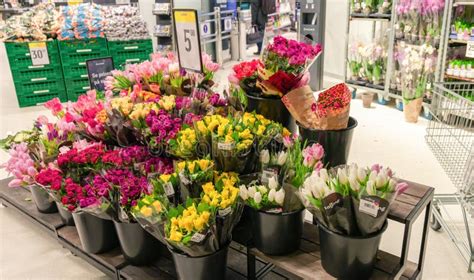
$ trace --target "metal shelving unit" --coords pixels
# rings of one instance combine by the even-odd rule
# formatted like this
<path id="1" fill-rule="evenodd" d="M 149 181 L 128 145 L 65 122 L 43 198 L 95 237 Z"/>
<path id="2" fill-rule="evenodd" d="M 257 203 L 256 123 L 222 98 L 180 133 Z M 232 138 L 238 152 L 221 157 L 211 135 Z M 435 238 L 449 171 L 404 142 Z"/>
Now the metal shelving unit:
<path id="1" fill-rule="evenodd" d="M 448 32 L 448 36 L 444 36 L 444 48 L 442 54 L 442 61 L 440 71 L 440 81 L 451 80 L 463 81 L 467 82 L 474 83 L 474 79 L 470 78 L 465 78 L 446 74 L 447 65 L 448 63 L 447 59 L 451 48 L 464 47 L 468 45 L 468 41 L 464 39 L 458 39 L 456 35 L 450 34 Z M 445 10 L 446 14 L 445 29 L 450 30 L 454 20 L 454 9 L 459 6 L 474 6 L 474 0 L 466 0 L 460 1 L 454 0 L 450 0 L 449 4 Z M 473 38 L 472 33 L 470 39 L 474 42 L 474 36 Z"/>
<path id="2" fill-rule="evenodd" d="M 156 23 L 154 32 L 153 36 L 157 37 L 157 51 L 161 51 L 174 50 L 173 27 L 172 13 L 173 5 L 173 0 L 156 0 L 153 9 L 153 13 L 156 17 Z"/>
<path id="3" fill-rule="evenodd" d="M 392 8 L 389 14 L 371 13 L 373 14 L 356 13 L 352 13 L 351 8 L 351 1 L 348 1 L 347 16 L 348 20 L 347 25 L 345 50 L 344 79 L 347 84 L 356 89 L 359 89 L 377 93 L 379 102 L 381 102 L 388 97 L 392 65 L 393 61 L 394 31 L 394 24 L 393 19 L 395 16 L 395 3 L 392 3 Z M 349 80 L 347 67 L 348 67 L 349 43 L 351 31 L 351 23 L 355 21 L 367 21 L 372 22 L 372 29 L 371 36 L 373 40 L 379 35 L 381 40 L 387 35 L 387 66 L 383 85 L 377 85 L 360 81 Z M 378 23 L 387 25 L 388 31 L 386 34 L 382 34 L 382 29 L 380 26 L 380 34 L 377 34 L 376 29 Z"/>

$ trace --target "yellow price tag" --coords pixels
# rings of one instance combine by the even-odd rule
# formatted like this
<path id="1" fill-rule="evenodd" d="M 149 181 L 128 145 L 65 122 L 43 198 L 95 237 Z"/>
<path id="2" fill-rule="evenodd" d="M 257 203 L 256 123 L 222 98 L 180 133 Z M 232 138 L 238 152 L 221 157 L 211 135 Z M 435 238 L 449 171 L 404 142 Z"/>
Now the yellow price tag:
<path id="1" fill-rule="evenodd" d="M 174 16 L 174 18 L 175 22 L 186 23 L 194 23 L 196 20 L 194 11 L 175 11 Z"/>
<path id="2" fill-rule="evenodd" d="M 46 48 L 46 42 L 31 42 L 30 41 L 29 46 L 30 49 L 35 48 Z"/>
<path id="3" fill-rule="evenodd" d="M 73 5 L 78 5 L 83 3 L 83 0 L 69 0 L 67 1 L 68 5 L 72 6 Z"/>

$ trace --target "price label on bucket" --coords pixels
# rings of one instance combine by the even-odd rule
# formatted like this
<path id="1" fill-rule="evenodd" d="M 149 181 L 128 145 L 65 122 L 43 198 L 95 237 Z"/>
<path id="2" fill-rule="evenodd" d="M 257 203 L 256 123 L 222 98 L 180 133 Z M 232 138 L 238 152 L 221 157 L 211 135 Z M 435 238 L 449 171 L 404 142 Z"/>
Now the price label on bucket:
<path id="1" fill-rule="evenodd" d="M 175 192 L 173 186 L 170 182 L 167 182 L 164 186 L 164 191 L 166 195 L 167 196 L 171 196 L 175 194 Z"/>
<path id="2" fill-rule="evenodd" d="M 173 9 L 173 14 L 178 54 L 179 63 L 180 67 L 189 70 L 202 73 L 203 69 L 201 53 L 200 37 L 198 19 L 196 10 L 186 9 Z"/>
<path id="3" fill-rule="evenodd" d="M 200 233 L 196 233 L 191 237 L 191 241 L 198 243 L 202 241 L 205 237 L 205 235 Z"/>
<path id="4" fill-rule="evenodd" d="M 28 44 L 30 53 L 31 58 L 33 66 L 50 64 L 47 47 L 46 46 L 46 42 L 33 42 Z"/>
<path id="5" fill-rule="evenodd" d="M 467 44 L 466 48 L 466 52 L 465 56 L 470 58 L 474 58 L 474 41 L 468 41 Z"/>
<path id="6" fill-rule="evenodd" d="M 365 213 L 374 217 L 377 217 L 379 209 L 379 206 L 373 201 L 365 199 L 360 199 L 359 211 Z"/>

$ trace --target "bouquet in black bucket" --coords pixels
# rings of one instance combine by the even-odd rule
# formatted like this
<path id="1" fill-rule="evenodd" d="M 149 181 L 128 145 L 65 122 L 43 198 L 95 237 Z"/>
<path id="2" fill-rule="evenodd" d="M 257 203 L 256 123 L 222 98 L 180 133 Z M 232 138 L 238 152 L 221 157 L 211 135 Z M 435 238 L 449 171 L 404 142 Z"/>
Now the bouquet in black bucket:
<path id="1" fill-rule="evenodd" d="M 363 168 L 353 164 L 340 166 L 328 170 L 322 169 L 306 178 L 300 193 L 302 201 L 308 210 L 317 218 L 318 222 L 333 232 L 349 236 L 366 236 L 378 232 L 383 226 L 387 218 L 390 206 L 398 194 L 402 193 L 407 187 L 406 183 L 398 183 L 393 177 L 393 173 L 390 169 L 375 165 L 370 168 Z"/>
<path id="2" fill-rule="evenodd" d="M 175 170 L 179 177 L 180 186 L 179 190 L 180 200 L 181 202 L 185 202 L 188 197 L 195 198 L 199 198 L 202 191 L 202 185 L 207 182 L 212 181 L 214 176 L 214 162 L 208 158 L 203 159 L 183 161 L 176 163 Z"/>

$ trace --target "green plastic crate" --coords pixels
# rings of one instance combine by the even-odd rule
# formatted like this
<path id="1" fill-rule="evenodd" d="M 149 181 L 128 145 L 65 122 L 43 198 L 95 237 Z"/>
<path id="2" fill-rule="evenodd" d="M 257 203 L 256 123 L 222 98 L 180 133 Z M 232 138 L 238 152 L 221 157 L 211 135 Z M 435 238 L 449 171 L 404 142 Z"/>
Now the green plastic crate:
<path id="1" fill-rule="evenodd" d="M 67 97 L 66 93 L 63 89 L 62 91 L 51 92 L 45 93 L 34 94 L 19 96 L 17 96 L 18 102 L 20 107 L 23 107 L 34 106 L 42 104 L 56 97 L 58 97 L 62 103 L 67 101 Z"/>
<path id="2" fill-rule="evenodd" d="M 124 68 L 126 64 L 133 64 L 140 63 L 149 59 L 151 52 L 145 51 L 138 51 L 133 53 L 125 52 L 120 52 L 116 54 L 112 55 L 114 63 L 115 68 L 119 69 L 123 69 Z"/>
<path id="3" fill-rule="evenodd" d="M 29 57 L 30 55 L 29 47 L 29 43 L 33 43 L 31 42 L 5 42 L 5 46 L 9 59 L 12 58 L 16 58 Z M 49 41 L 45 41 L 48 52 L 48 55 L 57 55 L 59 51 L 58 50 L 58 46 L 56 40 L 51 40 Z"/>
<path id="4" fill-rule="evenodd" d="M 68 87 L 67 92 L 67 98 L 69 101 L 73 101 L 73 102 L 77 101 L 78 97 L 81 95 L 86 94 L 87 91 L 78 89 L 69 89 Z"/>
<path id="5" fill-rule="evenodd" d="M 86 66 L 86 60 L 101 58 L 109 56 L 109 55 L 107 50 L 103 50 L 101 51 L 94 51 L 86 53 L 77 53 L 65 54 L 61 52 L 60 54 L 61 58 L 61 62 L 64 70 L 71 66 Z"/>
<path id="6" fill-rule="evenodd" d="M 105 38 L 93 38 L 91 39 L 82 39 L 68 40 L 58 41 L 59 50 L 61 55 L 66 54 L 85 54 L 100 51 L 98 52 L 107 51 L 107 42 Z"/>
<path id="7" fill-rule="evenodd" d="M 89 79 L 87 78 L 78 78 L 74 79 L 66 79 L 65 81 L 66 89 L 69 90 L 81 90 L 85 93 L 86 91 L 90 90 L 90 86 Z"/>
<path id="8" fill-rule="evenodd" d="M 28 82 L 24 83 L 19 82 L 15 83 L 15 87 L 17 96 L 28 96 L 38 94 L 54 93 L 57 92 L 65 91 L 65 86 L 61 76 L 61 79 L 49 81 Z"/>
<path id="9" fill-rule="evenodd" d="M 152 40 L 150 39 L 146 39 L 144 40 L 140 40 L 118 41 L 109 41 L 107 42 L 109 50 L 111 54 L 121 51 L 149 51 L 150 53 L 153 51 Z"/>
<path id="10" fill-rule="evenodd" d="M 32 69 L 30 70 L 36 69 L 40 69 L 61 67 L 61 63 L 60 60 L 59 55 L 51 55 L 49 58 L 50 64 L 34 66 L 29 56 L 13 58 L 9 58 L 10 67 L 13 74 L 16 71 Z"/>
<path id="11" fill-rule="evenodd" d="M 84 78 L 88 78 L 88 76 L 87 69 L 85 65 L 72 65 L 64 67 L 63 75 L 65 80 L 76 79 Z"/>
<path id="12" fill-rule="evenodd" d="M 39 68 L 27 69 L 29 68 L 24 69 L 12 70 L 13 79 L 15 83 L 36 82 L 49 81 L 53 80 L 62 79 L 62 69 L 59 65 L 55 67 L 49 67 Z"/>

